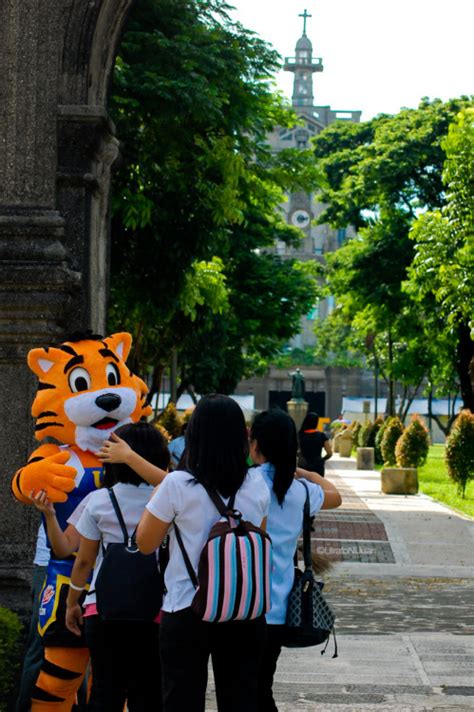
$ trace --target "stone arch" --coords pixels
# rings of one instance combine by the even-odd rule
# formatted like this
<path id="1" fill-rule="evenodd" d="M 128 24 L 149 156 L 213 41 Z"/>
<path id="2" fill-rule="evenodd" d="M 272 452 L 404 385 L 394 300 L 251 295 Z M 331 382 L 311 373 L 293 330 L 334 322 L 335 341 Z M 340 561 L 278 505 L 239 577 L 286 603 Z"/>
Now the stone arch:
<path id="1" fill-rule="evenodd" d="M 79 328 L 104 329 L 108 264 L 108 210 L 111 166 L 119 150 L 113 127 L 107 115 L 107 94 L 117 48 L 126 17 L 133 0 L 2 0 L 0 7 L 0 56 L 3 62 L 0 77 L 0 281 L 0 422 L 0 443 L 3 465 L 0 475 L 1 500 L 0 535 L 0 594 L 6 580 L 17 582 L 12 590 L 18 590 L 18 581 L 26 578 L 38 521 L 32 512 L 13 501 L 8 495 L 10 478 L 32 449 L 32 423 L 29 412 L 35 385 L 24 360 L 29 348 L 59 339 L 68 331 Z"/>
<path id="2" fill-rule="evenodd" d="M 64 39 L 60 61 L 60 80 L 58 96 L 59 104 L 86 104 L 94 106 L 105 106 L 117 47 L 125 20 L 133 0 L 95 0 L 86 3 L 81 0 L 69 0 L 63 4 L 64 22 Z"/>

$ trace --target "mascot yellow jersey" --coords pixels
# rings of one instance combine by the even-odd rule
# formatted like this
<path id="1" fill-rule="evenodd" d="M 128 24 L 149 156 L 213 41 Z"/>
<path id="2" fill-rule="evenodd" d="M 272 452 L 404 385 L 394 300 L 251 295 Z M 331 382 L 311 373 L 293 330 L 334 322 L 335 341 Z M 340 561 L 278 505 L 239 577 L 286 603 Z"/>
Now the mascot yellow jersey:
<path id="1" fill-rule="evenodd" d="M 43 489 L 55 506 L 56 515 L 61 529 L 67 528 L 67 519 L 86 495 L 101 486 L 102 466 L 95 453 L 115 429 L 151 413 L 151 408 L 145 405 L 148 388 L 143 381 L 131 373 L 125 362 L 129 353 L 132 339 L 128 333 L 118 333 L 106 338 L 90 335 L 78 335 L 57 346 L 33 349 L 28 355 L 28 365 L 39 378 L 38 392 L 32 406 L 32 415 L 36 420 L 35 435 L 38 440 L 53 437 L 59 444 L 43 444 L 31 454 L 26 465 L 13 475 L 12 490 L 17 499 L 30 505 L 29 494 Z M 45 644 L 45 660 L 34 692 L 32 709 L 67 711 L 71 709 L 76 691 L 80 685 L 88 658 L 83 639 L 72 635 L 64 625 L 65 601 L 74 558 L 60 561 L 52 555 L 39 604 L 39 629 Z"/>

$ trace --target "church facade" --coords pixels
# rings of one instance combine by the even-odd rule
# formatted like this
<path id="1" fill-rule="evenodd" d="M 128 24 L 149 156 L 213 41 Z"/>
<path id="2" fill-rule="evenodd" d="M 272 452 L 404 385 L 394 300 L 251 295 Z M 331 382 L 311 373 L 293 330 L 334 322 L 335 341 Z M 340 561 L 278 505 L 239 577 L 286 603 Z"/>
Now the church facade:
<path id="1" fill-rule="evenodd" d="M 362 111 L 339 110 L 317 104 L 314 93 L 314 76 L 323 71 L 323 59 L 313 56 L 313 47 L 306 31 L 306 22 L 310 16 L 305 9 L 302 16 L 304 22 L 303 33 L 296 43 L 294 56 L 285 58 L 284 69 L 294 74 L 292 104 L 299 120 L 297 125 L 290 129 L 275 128 L 268 138 L 272 151 L 277 152 L 289 148 L 309 149 L 313 138 L 335 121 L 349 121 L 359 123 Z M 276 244 L 274 250 L 283 258 L 295 258 L 302 261 L 315 260 L 324 263 L 326 254 L 336 250 L 355 233 L 353 228 L 335 229 L 326 224 L 316 224 L 324 208 L 314 193 L 290 193 L 281 208 L 288 223 L 300 229 L 302 234 L 299 245 L 290 247 L 282 242 Z M 373 379 L 370 373 L 361 370 L 314 366 L 310 367 L 301 366 L 306 382 L 305 398 L 311 409 L 332 420 L 341 413 L 344 396 L 372 393 L 373 389 Z M 255 407 L 258 411 L 273 406 L 284 407 L 291 396 L 291 378 L 286 370 L 271 367 L 266 377 L 256 377 L 242 381 L 236 390 L 236 394 L 253 394 Z M 333 297 L 329 297 L 314 305 L 311 311 L 302 318 L 300 331 L 292 340 L 288 347 L 302 349 L 315 345 L 314 328 L 316 321 L 325 319 L 335 306 Z"/>
<path id="2" fill-rule="evenodd" d="M 313 76 L 323 71 L 322 58 L 314 57 L 312 44 L 306 33 L 306 21 L 310 16 L 305 9 L 302 16 L 304 21 L 303 33 L 296 44 L 294 56 L 285 58 L 284 69 L 294 74 L 292 105 L 299 120 L 299 124 L 291 129 L 283 129 L 276 127 L 269 137 L 270 146 L 275 153 L 288 148 L 310 149 L 311 139 L 335 121 L 349 121 L 359 123 L 362 111 L 335 110 L 328 106 L 320 106 L 315 103 L 313 84 Z M 323 205 L 319 202 L 314 194 L 300 192 L 288 195 L 287 200 L 281 207 L 288 223 L 300 229 L 302 233 L 302 239 L 297 247 L 288 247 L 282 242 L 276 245 L 275 250 L 280 255 L 304 260 L 317 260 L 324 263 L 324 254 L 337 250 L 347 238 L 354 235 L 353 228 L 332 229 L 328 224 L 317 224 L 316 221 L 323 210 Z M 334 301 L 330 296 L 316 305 L 302 320 L 300 333 L 292 340 L 291 347 L 303 348 L 315 344 L 314 329 L 315 320 L 325 318 L 334 307 Z"/>

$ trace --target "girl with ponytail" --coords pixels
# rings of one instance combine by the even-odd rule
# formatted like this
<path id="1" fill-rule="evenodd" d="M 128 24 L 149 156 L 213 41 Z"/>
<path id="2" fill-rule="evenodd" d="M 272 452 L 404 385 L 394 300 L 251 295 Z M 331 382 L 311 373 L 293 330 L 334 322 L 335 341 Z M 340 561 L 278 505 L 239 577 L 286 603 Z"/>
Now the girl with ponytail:
<path id="1" fill-rule="evenodd" d="M 273 562 L 271 598 L 272 606 L 267 616 L 267 637 L 259 675 L 259 712 L 279 712 L 272 695 L 273 679 L 281 649 L 289 594 L 293 585 L 294 571 L 293 557 L 302 528 L 303 508 L 306 497 L 306 489 L 297 481 L 298 477 L 304 477 L 310 495 L 310 513 L 313 517 L 319 510 L 337 508 L 341 503 L 341 497 L 335 486 L 326 479 L 317 474 L 298 469 L 296 475 L 296 464 L 298 443 L 295 425 L 290 416 L 282 410 L 274 409 L 259 413 L 254 419 L 250 431 L 250 456 L 258 468 L 270 492 L 271 498 L 267 524 L 267 530 L 271 537 L 273 546 Z"/>

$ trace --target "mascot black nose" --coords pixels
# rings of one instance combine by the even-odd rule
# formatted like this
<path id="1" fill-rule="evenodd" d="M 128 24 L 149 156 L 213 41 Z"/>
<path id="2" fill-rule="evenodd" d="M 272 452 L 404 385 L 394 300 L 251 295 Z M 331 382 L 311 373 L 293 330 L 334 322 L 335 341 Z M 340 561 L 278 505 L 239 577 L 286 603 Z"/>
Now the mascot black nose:
<path id="1" fill-rule="evenodd" d="M 107 412 L 111 412 L 120 406 L 121 402 L 120 396 L 113 394 L 103 394 L 105 395 L 98 396 L 95 401 L 96 405 Z"/>

